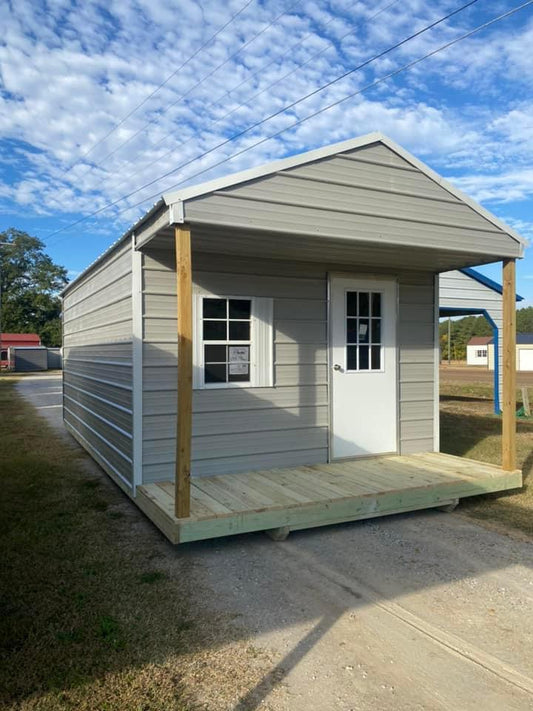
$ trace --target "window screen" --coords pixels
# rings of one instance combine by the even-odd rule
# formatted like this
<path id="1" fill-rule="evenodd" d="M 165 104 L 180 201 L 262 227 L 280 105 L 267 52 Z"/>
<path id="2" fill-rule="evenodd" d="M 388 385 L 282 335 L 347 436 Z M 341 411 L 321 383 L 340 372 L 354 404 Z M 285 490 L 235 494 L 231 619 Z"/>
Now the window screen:
<path id="1" fill-rule="evenodd" d="M 204 368 L 204 380 L 206 384 L 237 382 L 250 382 L 251 318 L 251 299 L 204 298 L 202 306 L 202 325 Z"/>
<path id="2" fill-rule="evenodd" d="M 382 370 L 382 296 L 381 292 L 363 291 L 347 291 L 346 296 L 346 371 L 359 371 Z"/>

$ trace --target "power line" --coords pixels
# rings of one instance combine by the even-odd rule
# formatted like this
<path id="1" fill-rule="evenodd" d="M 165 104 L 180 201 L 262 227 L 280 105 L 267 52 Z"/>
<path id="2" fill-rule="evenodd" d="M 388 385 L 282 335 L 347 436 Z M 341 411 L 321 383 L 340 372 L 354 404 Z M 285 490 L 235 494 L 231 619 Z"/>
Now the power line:
<path id="1" fill-rule="evenodd" d="M 205 75 L 183 94 L 164 108 L 162 113 L 166 113 L 167 111 L 175 106 L 188 96 L 207 79 L 214 75 L 220 69 L 233 59 L 247 47 L 269 29 L 282 17 L 293 10 L 304 0 L 296 0 L 288 9 L 279 14 L 269 23 L 231 55 L 216 67 Z M 160 116 L 151 119 L 118 146 L 108 153 L 95 164 L 88 167 L 87 172 L 102 165 L 105 161 L 127 145 L 148 128 L 159 120 Z"/>
<path id="2" fill-rule="evenodd" d="M 75 160 L 67 170 L 67 173 L 81 160 L 88 156 L 94 149 L 100 145 L 131 117 L 136 111 L 144 105 L 172 79 L 182 69 L 186 66 L 240 15 L 243 13 L 254 0 L 247 0 L 247 2 L 223 25 L 175 70 L 138 104 L 121 119 L 101 138 L 95 143 L 91 147 Z"/>
<path id="3" fill-rule="evenodd" d="M 236 106 L 214 121 L 210 121 L 205 128 L 214 126 L 226 119 L 231 115 L 249 104 L 267 91 L 271 89 L 325 53 L 332 49 L 332 45 L 329 45 L 314 54 L 305 61 L 281 77 L 254 94 L 250 98 Z M 273 60 L 255 72 L 250 76 L 206 106 L 204 110 L 209 108 L 217 103 L 226 96 L 230 94 L 259 73 L 264 71 L 273 63 L 280 60 L 296 47 L 304 42 L 312 33 L 308 33 L 307 35 L 279 57 Z M 194 137 L 191 137 L 179 143 L 168 151 L 146 164 L 140 165 L 139 170 L 145 170 L 170 155 L 176 150 L 186 145 L 192 141 Z M 366 23 L 370 22 L 401 0 L 393 0 L 369 18 Z M 155 148 L 172 135 L 172 132 L 168 132 L 152 147 Z M 356 27 L 353 27 L 338 39 L 341 43 L 344 39 L 355 31 Z M 327 26 L 337 17 L 332 17 L 323 27 Z M 122 180 L 116 187 L 124 184 L 128 180 Z"/>
<path id="4" fill-rule="evenodd" d="M 250 145 L 194 174 L 188 176 L 183 180 L 168 187 L 167 190 L 172 190 L 184 183 L 209 171 L 225 163 L 282 134 L 364 92 L 417 65 L 423 61 L 506 18 L 533 4 L 533 0 L 528 1 L 484 23 L 435 49 L 419 58 L 408 63 L 365 86 L 326 106 L 311 113 L 288 126 Z M 73 227 L 97 215 L 121 202 L 136 193 L 174 173 L 184 166 L 178 166 L 177 168 L 142 186 L 133 192 L 114 201 L 86 216 L 79 219 L 72 223 L 53 232 L 50 237 Z M 117 212 L 119 214 L 136 208 L 160 196 L 160 191 L 133 205 L 128 206 Z M 210 152 L 208 151 L 187 163 L 197 160 Z M 461 11 L 457 9 L 453 14 Z M 473 4 L 472 2 L 463 7 Z"/>

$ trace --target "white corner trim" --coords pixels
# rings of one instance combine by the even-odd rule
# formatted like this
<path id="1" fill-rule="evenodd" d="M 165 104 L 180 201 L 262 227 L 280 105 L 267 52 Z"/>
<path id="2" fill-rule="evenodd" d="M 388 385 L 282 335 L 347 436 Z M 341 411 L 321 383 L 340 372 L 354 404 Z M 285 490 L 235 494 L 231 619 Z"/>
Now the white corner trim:
<path id="1" fill-rule="evenodd" d="M 434 370 L 434 424 L 433 443 L 435 452 L 440 452 L 440 372 L 439 368 L 440 364 L 440 348 L 439 325 L 439 276 L 437 273 L 434 278 Z"/>
<path id="2" fill-rule="evenodd" d="M 133 363 L 132 372 L 132 398 L 133 422 L 132 426 L 133 442 L 133 495 L 136 496 L 136 487 L 142 484 L 143 430 L 142 426 L 143 412 L 142 382 L 143 376 L 143 306 L 142 283 L 142 269 L 143 253 L 135 249 L 135 236 L 132 234 L 132 359 Z"/>
<path id="3" fill-rule="evenodd" d="M 184 209 L 184 205 L 183 200 L 179 199 L 169 204 L 169 225 L 178 224 L 183 224 L 185 220 Z"/>

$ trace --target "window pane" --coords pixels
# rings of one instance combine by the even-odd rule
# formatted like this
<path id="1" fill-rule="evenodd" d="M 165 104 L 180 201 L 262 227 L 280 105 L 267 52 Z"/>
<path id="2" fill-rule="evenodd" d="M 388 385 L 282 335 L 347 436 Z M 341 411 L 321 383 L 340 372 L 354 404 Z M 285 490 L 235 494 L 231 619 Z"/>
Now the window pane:
<path id="1" fill-rule="evenodd" d="M 347 346 L 347 370 L 357 370 L 357 346 Z"/>
<path id="2" fill-rule="evenodd" d="M 372 330 L 371 339 L 374 344 L 381 344 L 381 319 L 372 319 Z"/>
<path id="3" fill-rule="evenodd" d="M 381 370 L 381 346 L 373 346 L 371 349 L 371 366 L 372 370 Z"/>
<path id="4" fill-rule="evenodd" d="M 248 321 L 238 322 L 240 321 L 229 321 L 229 340 L 238 341 L 246 340 L 250 340 L 250 322 Z"/>
<path id="5" fill-rule="evenodd" d="M 347 343 L 357 343 L 357 320 L 353 318 L 347 318 Z"/>
<path id="6" fill-rule="evenodd" d="M 249 319 L 251 315 L 251 300 L 237 300 L 233 299 L 229 301 L 229 319 Z"/>
<path id="7" fill-rule="evenodd" d="M 227 299 L 205 298 L 203 300 L 203 318 L 215 318 L 217 319 L 222 318 L 222 319 L 226 318 L 227 313 L 226 315 Z"/>
<path id="8" fill-rule="evenodd" d="M 230 374 L 229 377 L 229 382 L 249 382 L 250 378 L 249 374 Z"/>
<path id="9" fill-rule="evenodd" d="M 204 345 L 204 361 L 207 363 L 226 363 L 227 348 L 225 345 Z"/>
<path id="10" fill-rule="evenodd" d="M 369 319 L 360 319 L 359 322 L 358 331 L 359 339 L 359 343 L 369 343 Z"/>
<path id="11" fill-rule="evenodd" d="M 359 370 L 369 370 L 369 346 L 359 346 Z"/>
<path id="12" fill-rule="evenodd" d="M 244 363 L 240 362 L 238 363 L 230 363 L 229 366 L 229 378 L 228 378 L 230 382 L 246 382 L 250 380 L 250 368 L 249 363 Z"/>
<path id="13" fill-rule="evenodd" d="M 227 381 L 226 368 L 226 364 L 205 364 L 205 383 L 218 383 Z"/>
<path id="14" fill-rule="evenodd" d="M 372 315 L 378 317 L 376 316 L 381 316 L 381 294 L 379 293 L 372 293 Z"/>
<path id="15" fill-rule="evenodd" d="M 347 310 L 346 312 L 348 316 L 357 316 L 357 292 L 347 292 L 346 296 L 347 302 Z"/>
<path id="16" fill-rule="evenodd" d="M 369 316 L 369 292 L 359 292 L 359 316 Z"/>
<path id="17" fill-rule="evenodd" d="M 229 346 L 229 361 L 231 365 L 232 364 L 248 363 L 250 359 L 250 346 Z M 230 373 L 233 372 L 230 364 L 230 367 Z"/>
<path id="18" fill-rule="evenodd" d="M 226 340 L 226 321 L 214 321 L 204 320 L 203 325 L 203 336 L 204 340 Z"/>

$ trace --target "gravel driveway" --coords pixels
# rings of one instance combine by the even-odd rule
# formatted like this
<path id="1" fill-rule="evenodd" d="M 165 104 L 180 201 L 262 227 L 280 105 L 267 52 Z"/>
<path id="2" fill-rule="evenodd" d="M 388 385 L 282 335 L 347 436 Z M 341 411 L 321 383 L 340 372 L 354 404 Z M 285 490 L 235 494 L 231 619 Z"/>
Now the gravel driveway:
<path id="1" fill-rule="evenodd" d="M 277 711 L 387 711 L 448 710 L 461 711 L 525 711 L 533 708 L 533 555 L 532 545 L 483 528 L 456 514 L 430 511 L 292 533 L 284 543 L 275 543 L 259 533 L 176 547 L 167 546 L 168 563 L 186 556 L 205 581 L 211 610 L 234 617 L 243 638 L 259 649 L 267 649 L 273 662 L 261 683 L 228 709 L 243 711 L 262 708 Z M 17 387 L 55 427 L 60 428 L 60 383 L 56 377 L 25 377 Z"/>

